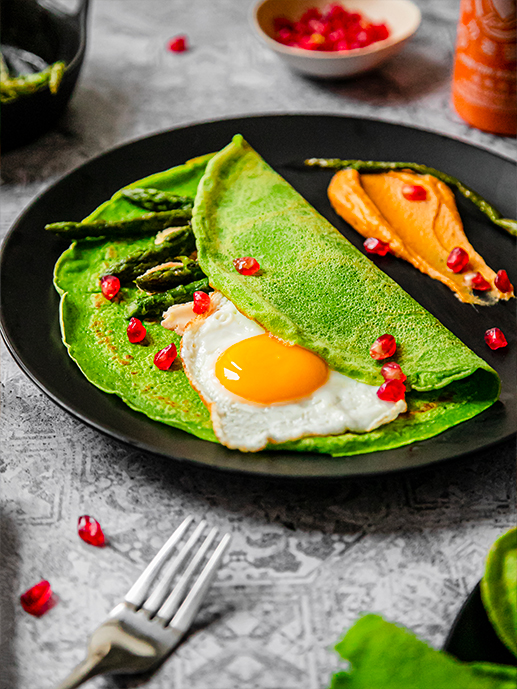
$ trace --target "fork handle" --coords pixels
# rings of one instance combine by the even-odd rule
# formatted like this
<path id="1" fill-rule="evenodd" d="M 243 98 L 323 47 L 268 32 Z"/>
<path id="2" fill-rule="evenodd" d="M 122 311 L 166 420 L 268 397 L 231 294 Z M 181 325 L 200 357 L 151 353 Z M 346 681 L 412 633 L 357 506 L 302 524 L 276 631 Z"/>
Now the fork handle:
<path id="1" fill-rule="evenodd" d="M 106 654 L 89 654 L 88 657 L 76 666 L 66 678 L 58 685 L 56 689 L 74 689 L 103 671 L 100 666 Z"/>

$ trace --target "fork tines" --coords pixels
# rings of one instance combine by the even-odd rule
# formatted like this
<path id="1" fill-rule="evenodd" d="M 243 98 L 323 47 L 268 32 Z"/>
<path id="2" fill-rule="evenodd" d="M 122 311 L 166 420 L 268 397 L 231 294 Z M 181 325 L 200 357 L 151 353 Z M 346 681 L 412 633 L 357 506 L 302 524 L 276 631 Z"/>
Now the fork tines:
<path id="1" fill-rule="evenodd" d="M 217 535 L 218 529 L 212 528 L 199 547 L 194 550 L 207 526 L 206 520 L 201 521 L 183 545 L 177 548 L 193 521 L 193 517 L 189 516 L 185 519 L 162 547 L 155 557 L 126 594 L 124 602 L 138 609 L 142 609 L 149 618 L 157 618 L 165 625 L 169 625 L 183 633 L 189 628 L 220 565 L 231 538 L 229 533 L 225 534 L 195 581 L 193 577 L 202 564 Z M 158 582 L 154 583 L 159 574 Z"/>

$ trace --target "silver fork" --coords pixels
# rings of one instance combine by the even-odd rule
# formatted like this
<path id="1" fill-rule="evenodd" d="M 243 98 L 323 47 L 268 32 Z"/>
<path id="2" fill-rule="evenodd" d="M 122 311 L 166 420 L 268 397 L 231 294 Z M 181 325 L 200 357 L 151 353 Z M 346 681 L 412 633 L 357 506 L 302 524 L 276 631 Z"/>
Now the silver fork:
<path id="1" fill-rule="evenodd" d="M 106 621 L 94 631 L 89 641 L 88 655 L 56 689 L 74 689 L 95 676 L 110 673 L 126 674 L 146 672 L 159 665 L 178 644 L 193 622 L 220 564 L 231 539 L 230 533 L 225 534 L 189 590 L 189 586 L 217 535 L 217 529 L 213 527 L 195 553 L 195 547 L 207 525 L 205 520 L 201 521 L 187 541 L 180 549 L 175 548 L 189 528 L 193 518 L 188 516 L 171 536 L 130 589 L 123 600 L 110 613 Z M 179 577 L 171 592 L 171 584 L 178 573 Z M 183 571 L 179 573 L 190 557 L 192 557 Z"/>

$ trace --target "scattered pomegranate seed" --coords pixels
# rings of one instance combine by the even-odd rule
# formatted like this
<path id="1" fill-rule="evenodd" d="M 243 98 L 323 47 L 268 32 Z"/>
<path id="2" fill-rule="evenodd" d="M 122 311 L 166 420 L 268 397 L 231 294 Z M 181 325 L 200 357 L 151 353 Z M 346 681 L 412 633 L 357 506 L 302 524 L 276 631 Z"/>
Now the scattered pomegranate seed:
<path id="1" fill-rule="evenodd" d="M 394 379 L 387 381 L 381 385 L 377 391 L 377 395 L 381 400 L 391 402 L 397 402 L 404 399 L 406 388 L 402 381 Z"/>
<path id="2" fill-rule="evenodd" d="M 468 276 L 468 283 L 473 290 L 484 291 L 490 290 L 491 286 L 489 282 L 478 272 L 472 274 Z"/>
<path id="3" fill-rule="evenodd" d="M 367 253 L 376 254 L 381 256 L 385 256 L 390 250 L 389 244 L 373 237 L 369 237 L 362 243 Z"/>
<path id="4" fill-rule="evenodd" d="M 513 292 L 513 286 L 511 283 L 505 270 L 499 270 L 494 281 L 496 288 L 500 291 L 504 293 Z"/>
<path id="5" fill-rule="evenodd" d="M 50 608 L 50 601 L 52 594 L 51 586 L 47 580 L 43 580 L 38 583 L 23 593 L 20 597 L 21 604 L 24 610 L 30 614 L 36 616 L 40 616 Z"/>
<path id="6" fill-rule="evenodd" d="M 164 371 L 169 369 L 171 367 L 177 356 L 177 350 L 175 345 L 172 343 L 167 346 L 156 353 L 154 357 L 154 363 L 159 369 Z"/>
<path id="7" fill-rule="evenodd" d="M 396 342 L 394 337 L 389 334 L 384 334 L 375 340 L 369 351 L 372 358 L 376 360 L 381 360 L 393 356 L 396 350 Z"/>
<path id="8" fill-rule="evenodd" d="M 403 372 L 399 364 L 395 362 L 388 362 L 382 366 L 381 371 L 381 375 L 384 377 L 385 381 L 390 380 L 398 380 L 403 382 L 408 378 Z"/>
<path id="9" fill-rule="evenodd" d="M 388 27 L 384 23 L 378 24 L 370 23 L 367 19 L 357 12 L 350 12 L 340 5 L 332 4 L 322 10 L 317 7 L 308 8 L 297 22 L 282 16 L 273 19 L 276 40 L 285 45 L 310 50 L 336 51 L 349 50 L 366 47 L 378 41 L 385 40 L 389 35 Z"/>
<path id="10" fill-rule="evenodd" d="M 127 328 L 127 332 L 128 338 L 131 343 L 138 343 L 142 341 L 146 336 L 146 329 L 140 320 L 134 317 L 131 319 Z"/>
<path id="11" fill-rule="evenodd" d="M 168 46 L 168 51 L 179 53 L 188 50 L 187 36 L 183 35 L 178 35 L 169 41 Z"/>
<path id="12" fill-rule="evenodd" d="M 251 257 L 242 257 L 233 260 L 233 264 L 236 270 L 242 275 L 252 275 L 256 273 L 260 270 L 260 266 L 258 262 L 255 258 Z"/>
<path id="13" fill-rule="evenodd" d="M 502 347 L 506 347 L 508 343 L 503 332 L 499 328 L 495 327 L 486 331 L 484 337 L 486 344 L 493 350 L 495 350 Z"/>
<path id="14" fill-rule="evenodd" d="M 120 289 L 120 281 L 118 277 L 111 275 L 106 275 L 108 276 L 103 276 L 100 280 L 102 294 L 109 300 L 113 299 L 118 293 Z"/>
<path id="15" fill-rule="evenodd" d="M 468 253 L 464 249 L 460 247 L 455 247 L 450 253 L 447 259 L 447 267 L 455 273 L 459 273 L 465 268 L 468 263 L 469 259 Z"/>
<path id="16" fill-rule="evenodd" d="M 193 292 L 193 309 L 194 313 L 199 314 L 205 313 L 210 307 L 210 296 L 204 292 L 200 291 Z"/>
<path id="17" fill-rule="evenodd" d="M 99 522 L 94 518 L 87 515 L 79 516 L 78 523 L 78 534 L 82 540 L 96 547 L 103 547 L 105 544 L 105 537 Z"/>
<path id="18" fill-rule="evenodd" d="M 427 196 L 427 191 L 423 186 L 419 185 L 413 185 L 407 184 L 402 187 L 402 194 L 407 200 L 414 201 L 421 201 L 426 200 Z"/>

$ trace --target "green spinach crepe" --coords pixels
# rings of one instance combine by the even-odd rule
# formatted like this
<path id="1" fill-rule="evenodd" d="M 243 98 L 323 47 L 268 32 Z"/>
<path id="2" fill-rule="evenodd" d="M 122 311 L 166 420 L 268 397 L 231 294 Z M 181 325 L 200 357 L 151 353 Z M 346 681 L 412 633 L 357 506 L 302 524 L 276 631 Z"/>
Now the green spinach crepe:
<path id="1" fill-rule="evenodd" d="M 366 383 L 381 385 L 380 365 L 369 356 L 369 348 L 377 336 L 391 332 L 398 344 L 396 360 L 408 377 L 407 411 L 394 421 L 371 432 L 309 437 L 272 446 L 277 449 L 328 453 L 335 456 L 350 455 L 397 447 L 433 436 L 483 411 L 497 399 L 500 386 L 497 374 L 354 247 L 321 216 L 238 135 L 231 144 L 214 156 L 207 156 L 133 183 L 133 187 L 152 187 L 184 195 L 196 195 L 193 218 L 199 262 L 212 287 L 221 291 L 241 312 L 278 337 L 311 349 L 323 357 L 331 369 Z M 62 336 L 70 354 L 93 384 L 105 391 L 119 395 L 128 405 L 156 420 L 185 430 L 205 440 L 217 441 L 205 406 L 189 383 L 180 366 L 163 373 L 153 365 L 154 354 L 172 341 L 178 346 L 180 338 L 155 322 L 147 324 L 147 346 L 131 345 L 127 339 L 123 305 L 135 297 L 136 287 L 124 287 L 118 300 L 109 301 L 101 295 L 99 278 L 111 264 L 138 248 L 149 246 L 153 239 L 109 240 L 78 240 L 60 257 L 55 269 L 55 284 L 61 295 Z M 87 218 L 111 220 L 142 214 L 118 193 Z M 261 265 L 260 274 L 242 276 L 233 268 L 233 258 L 253 255 Z"/>

